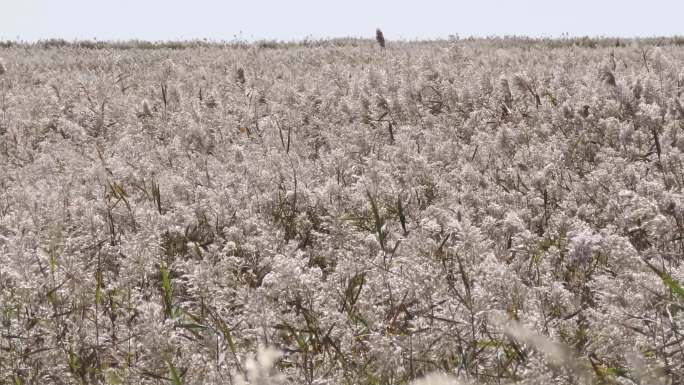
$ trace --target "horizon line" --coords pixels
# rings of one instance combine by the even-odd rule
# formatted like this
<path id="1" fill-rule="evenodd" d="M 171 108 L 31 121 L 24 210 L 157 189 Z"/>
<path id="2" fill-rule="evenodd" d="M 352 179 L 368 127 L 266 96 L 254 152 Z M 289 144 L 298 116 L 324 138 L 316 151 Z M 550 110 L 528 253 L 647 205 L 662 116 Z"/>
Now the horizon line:
<path id="1" fill-rule="evenodd" d="M 148 39 L 135 37 L 118 39 L 82 38 L 71 39 L 58 36 L 24 40 L 19 37 L 15 39 L 8 39 L 0 36 L 0 45 L 14 44 L 19 45 L 38 45 L 48 43 L 60 43 L 65 45 L 92 44 L 115 44 L 133 43 L 154 45 L 174 43 L 183 44 L 230 45 L 269 43 L 288 45 L 294 45 L 315 42 L 319 43 L 328 42 L 355 41 L 375 41 L 375 36 L 359 36 L 349 35 L 347 36 L 336 36 L 326 37 L 306 36 L 302 38 L 281 39 L 277 38 L 256 38 L 248 39 L 235 37 L 229 40 L 206 37 L 158 39 Z M 619 39 L 625 41 L 660 40 L 684 40 L 684 34 L 664 35 L 639 35 L 633 36 L 611 35 L 574 35 L 566 33 L 557 36 L 514 34 L 466 35 L 452 34 L 444 36 L 424 38 L 418 37 L 411 38 L 403 37 L 390 39 L 385 38 L 387 42 L 410 43 L 454 41 L 499 40 L 555 41 L 566 41 L 587 39 L 598 41 L 614 40 Z"/>

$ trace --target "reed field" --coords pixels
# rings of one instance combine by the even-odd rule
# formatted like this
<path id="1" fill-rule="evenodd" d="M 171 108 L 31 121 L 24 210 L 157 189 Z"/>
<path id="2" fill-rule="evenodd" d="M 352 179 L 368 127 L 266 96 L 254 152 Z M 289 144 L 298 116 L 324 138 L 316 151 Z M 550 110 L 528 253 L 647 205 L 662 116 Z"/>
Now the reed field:
<path id="1" fill-rule="evenodd" d="M 375 40 L 345 39 L 296 42 L 218 43 L 76 42 L 0 43 L 0 385 L 55 384 L 312 384 L 425 385 L 448 384 L 684 384 L 684 39 L 543 39 L 509 38 L 390 41 L 378 30 Z"/>

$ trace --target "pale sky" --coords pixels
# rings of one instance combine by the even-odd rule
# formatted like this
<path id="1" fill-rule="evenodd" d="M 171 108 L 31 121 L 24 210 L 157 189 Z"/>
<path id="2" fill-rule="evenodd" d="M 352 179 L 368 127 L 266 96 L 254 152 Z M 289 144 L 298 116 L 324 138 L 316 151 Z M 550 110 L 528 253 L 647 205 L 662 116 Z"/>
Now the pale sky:
<path id="1" fill-rule="evenodd" d="M 374 37 L 375 28 L 382 28 L 387 39 L 415 39 L 446 38 L 450 35 L 468 36 L 523 35 L 539 37 L 559 37 L 565 33 L 576 36 L 642 37 L 684 35 L 684 0 L 514 0 L 394 1 L 348 0 L 344 1 L 308 0 L 252 0 L 234 1 L 198 0 L 0 0 L 0 40 L 19 40 L 30 41 L 49 38 L 113 40 L 139 39 L 152 40 L 208 39 L 213 40 L 257 40 L 261 39 L 292 40 L 332 37 Z"/>

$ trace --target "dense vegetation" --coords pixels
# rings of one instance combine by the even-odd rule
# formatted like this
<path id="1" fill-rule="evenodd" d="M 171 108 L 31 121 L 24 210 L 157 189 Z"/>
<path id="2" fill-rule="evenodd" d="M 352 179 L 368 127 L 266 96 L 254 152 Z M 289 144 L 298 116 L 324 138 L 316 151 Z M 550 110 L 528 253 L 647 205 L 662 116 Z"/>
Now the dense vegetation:
<path id="1" fill-rule="evenodd" d="M 684 265 L 684 108 L 681 103 L 684 52 L 677 40 L 533 40 L 512 38 L 403 43 L 350 40 L 304 44 L 158 45 L 5 44 L 0 50 L 0 308 L 0 384 L 228 384 L 235 383 L 352 384 L 404 384 L 434 372 L 450 373 L 455 381 L 494 384 L 517 382 L 532 384 L 633 384 L 680 383 L 684 377 Z"/>

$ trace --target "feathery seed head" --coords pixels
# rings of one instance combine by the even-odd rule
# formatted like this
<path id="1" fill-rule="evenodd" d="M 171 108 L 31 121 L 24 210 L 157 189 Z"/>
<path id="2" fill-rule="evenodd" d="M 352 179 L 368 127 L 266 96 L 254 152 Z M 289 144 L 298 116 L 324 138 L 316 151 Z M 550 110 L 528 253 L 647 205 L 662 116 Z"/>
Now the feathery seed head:
<path id="1" fill-rule="evenodd" d="M 245 76 L 244 69 L 241 67 L 239 67 L 236 71 L 235 78 L 236 82 L 241 85 L 243 85 L 245 82 L 246 81 Z"/>
<path id="2" fill-rule="evenodd" d="M 513 85 L 521 92 L 526 92 L 530 90 L 531 88 L 530 83 L 525 75 L 521 73 L 519 73 L 513 76 Z"/>
<path id="3" fill-rule="evenodd" d="M 610 86 L 614 87 L 617 85 L 615 77 L 612 71 L 607 67 L 603 67 L 601 70 L 600 75 L 601 80 L 603 81 Z"/>
<path id="4" fill-rule="evenodd" d="M 435 372 L 415 381 L 410 384 L 413 385 L 458 385 L 463 383 L 457 380 L 457 379 L 446 374 Z"/>
<path id="5" fill-rule="evenodd" d="M 510 108 L 512 101 L 512 95 L 508 80 L 507 79 L 502 77 L 500 81 L 500 88 L 503 99 L 503 101 L 506 105 L 506 106 Z"/>
<path id="6" fill-rule="evenodd" d="M 642 95 L 643 91 L 643 87 L 641 81 L 641 79 L 637 79 L 637 80 L 633 86 L 632 89 L 633 94 L 635 98 L 636 99 L 640 99 Z"/>
<path id="7" fill-rule="evenodd" d="M 573 118 L 574 118 L 574 112 L 573 108 L 566 104 L 563 106 L 562 112 L 563 110 L 563 116 L 566 117 L 564 118 L 569 120 Z"/>
<path id="8" fill-rule="evenodd" d="M 152 115 L 152 111 L 149 103 L 145 98 L 142 102 L 142 109 L 143 115 L 147 116 L 151 116 Z"/>
<path id="9" fill-rule="evenodd" d="M 282 355 L 280 352 L 272 348 L 259 348 L 256 357 L 251 357 L 246 360 L 245 365 L 245 376 L 238 375 L 236 379 L 238 384 L 279 384 L 284 382 L 284 376 L 278 372 L 274 367 L 276 362 Z"/>

